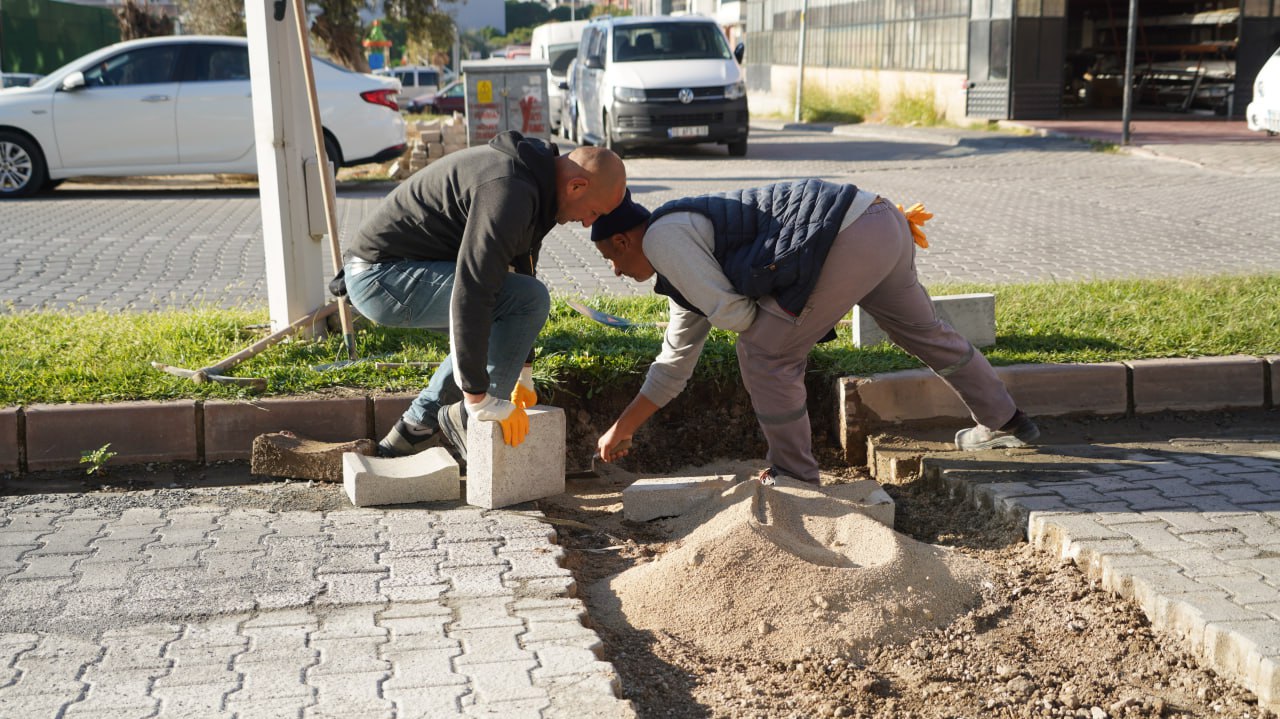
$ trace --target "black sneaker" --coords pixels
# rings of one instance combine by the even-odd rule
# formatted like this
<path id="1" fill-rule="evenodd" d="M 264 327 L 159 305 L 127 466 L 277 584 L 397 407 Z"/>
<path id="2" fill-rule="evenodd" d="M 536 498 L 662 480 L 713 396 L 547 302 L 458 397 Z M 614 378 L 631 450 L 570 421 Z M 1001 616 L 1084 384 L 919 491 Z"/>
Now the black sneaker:
<path id="1" fill-rule="evenodd" d="M 438 445 L 443 441 L 443 433 L 428 427 L 416 428 L 401 418 L 392 429 L 378 444 L 378 456 L 383 457 L 401 457 L 416 454 Z"/>
<path id="2" fill-rule="evenodd" d="M 462 462 L 467 462 L 467 452 L 466 447 L 468 414 L 462 401 L 440 408 L 437 417 L 441 433 L 445 436 L 457 451 Z"/>

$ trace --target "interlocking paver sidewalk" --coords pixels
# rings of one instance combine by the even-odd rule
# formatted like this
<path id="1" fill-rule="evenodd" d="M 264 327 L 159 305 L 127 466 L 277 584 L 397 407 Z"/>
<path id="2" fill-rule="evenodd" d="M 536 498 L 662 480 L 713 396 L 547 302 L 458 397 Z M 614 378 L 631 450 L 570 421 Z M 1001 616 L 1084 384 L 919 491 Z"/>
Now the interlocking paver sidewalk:
<path id="1" fill-rule="evenodd" d="M 602 641 L 585 623 L 585 612 L 550 526 L 535 512 L 485 511 L 456 503 L 359 510 L 281 511 L 200 503 L 218 495 L 210 490 L 154 490 L 121 494 L 47 495 L 0 498 L 0 717 L 466 717 L 634 717 L 611 665 L 598 659 Z"/>
<path id="2" fill-rule="evenodd" d="M 1172 438 L 1142 442 L 1047 445 L 1035 449 L 930 456 L 923 460 L 925 474 L 940 478 L 972 501 L 1024 519 L 1029 540 L 1049 552 L 1074 560 L 1104 587 L 1139 604 L 1155 625 L 1180 635 L 1207 666 L 1238 681 L 1258 696 L 1261 706 L 1280 711 L 1280 432 L 1254 431 L 1212 438 Z"/>

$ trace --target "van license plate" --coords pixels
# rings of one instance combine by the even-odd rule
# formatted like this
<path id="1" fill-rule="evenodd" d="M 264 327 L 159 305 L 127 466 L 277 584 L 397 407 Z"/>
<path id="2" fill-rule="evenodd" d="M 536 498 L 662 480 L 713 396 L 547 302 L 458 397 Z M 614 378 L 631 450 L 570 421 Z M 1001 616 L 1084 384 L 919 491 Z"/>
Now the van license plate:
<path id="1" fill-rule="evenodd" d="M 708 126 L 684 126 L 682 127 L 672 127 L 668 130 L 670 138 L 676 138 L 699 137 L 709 135 L 709 130 Z"/>

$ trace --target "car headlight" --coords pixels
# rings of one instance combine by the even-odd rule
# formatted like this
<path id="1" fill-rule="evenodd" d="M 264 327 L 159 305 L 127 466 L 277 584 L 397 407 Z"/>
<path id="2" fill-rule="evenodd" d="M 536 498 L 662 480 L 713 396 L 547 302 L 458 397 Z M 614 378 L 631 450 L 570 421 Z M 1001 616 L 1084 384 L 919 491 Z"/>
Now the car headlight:
<path id="1" fill-rule="evenodd" d="M 639 88 L 619 87 L 614 87 L 614 98 L 620 102 L 635 103 L 643 102 L 646 98 L 645 90 Z"/>
<path id="2" fill-rule="evenodd" d="M 742 98 L 746 95 L 745 83 L 740 81 L 733 84 L 725 86 L 724 91 L 725 98 L 729 100 L 734 100 Z"/>

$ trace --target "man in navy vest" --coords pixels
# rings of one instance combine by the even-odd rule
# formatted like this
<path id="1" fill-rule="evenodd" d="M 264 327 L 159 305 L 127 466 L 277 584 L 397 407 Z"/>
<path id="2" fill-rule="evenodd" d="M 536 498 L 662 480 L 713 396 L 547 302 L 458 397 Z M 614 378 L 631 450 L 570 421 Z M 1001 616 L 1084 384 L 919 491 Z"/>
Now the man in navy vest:
<path id="1" fill-rule="evenodd" d="M 650 367 L 641 390 L 597 444 L 601 458 L 609 462 L 628 453 L 618 446 L 686 387 L 711 327 L 739 332 L 736 346 L 741 375 L 768 444 L 770 466 L 760 478 L 784 475 L 816 483 L 820 472 L 813 452 L 804 381 L 808 353 L 816 343 L 834 338 L 834 326 L 857 304 L 873 317 L 893 342 L 920 359 L 945 380 L 966 403 L 977 425 L 956 434 L 956 446 L 963 450 L 1022 446 L 1040 436 L 1038 427 L 1015 403 L 985 357 L 971 343 L 935 314 L 930 296 L 918 281 L 915 265 L 915 243 L 925 245 L 923 233 L 896 205 L 856 186 L 813 179 L 671 201 L 651 213 L 626 195 L 621 205 L 592 226 L 592 240 L 617 275 L 644 282 L 656 275 L 655 291 L 669 298 L 670 318 L 661 352 Z"/>

